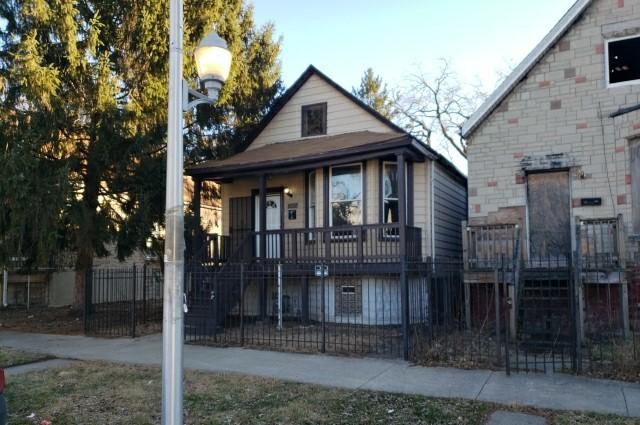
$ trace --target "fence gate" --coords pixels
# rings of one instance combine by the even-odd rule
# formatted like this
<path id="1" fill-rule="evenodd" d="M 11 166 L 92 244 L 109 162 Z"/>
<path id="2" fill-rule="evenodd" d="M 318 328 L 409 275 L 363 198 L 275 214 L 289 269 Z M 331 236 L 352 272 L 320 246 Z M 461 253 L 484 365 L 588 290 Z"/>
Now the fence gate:
<path id="1" fill-rule="evenodd" d="M 89 335 L 116 337 L 127 336 L 134 337 L 147 333 L 159 332 L 161 328 L 163 299 L 163 276 L 159 267 L 144 265 L 125 268 L 116 268 L 106 269 L 96 268 L 89 271 L 86 277 L 84 320 L 84 332 Z"/>

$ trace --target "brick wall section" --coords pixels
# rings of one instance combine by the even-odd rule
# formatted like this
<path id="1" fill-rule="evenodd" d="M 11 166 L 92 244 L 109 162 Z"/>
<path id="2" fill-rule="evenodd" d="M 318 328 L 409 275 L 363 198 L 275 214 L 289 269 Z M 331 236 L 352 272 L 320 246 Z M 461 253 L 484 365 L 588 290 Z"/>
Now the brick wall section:
<path id="1" fill-rule="evenodd" d="M 542 59 L 471 137 L 469 141 L 469 185 L 470 189 L 469 216 L 472 222 L 489 221 L 503 209 L 526 206 L 526 183 L 520 162 L 524 157 L 563 154 L 572 159 L 571 178 L 571 196 L 574 201 L 584 197 L 602 197 L 603 205 L 599 207 L 581 207 L 579 202 L 572 202 L 573 215 L 584 217 L 610 217 L 623 213 L 626 225 L 630 224 L 631 210 L 629 176 L 630 159 L 628 138 L 640 133 L 640 110 L 611 120 L 608 115 L 620 107 L 637 105 L 640 101 L 640 84 L 607 89 L 605 81 L 605 39 L 623 35 L 640 34 L 640 0 L 595 0 L 592 5 L 564 36 Z M 600 119 L 600 109 L 604 118 Z"/>

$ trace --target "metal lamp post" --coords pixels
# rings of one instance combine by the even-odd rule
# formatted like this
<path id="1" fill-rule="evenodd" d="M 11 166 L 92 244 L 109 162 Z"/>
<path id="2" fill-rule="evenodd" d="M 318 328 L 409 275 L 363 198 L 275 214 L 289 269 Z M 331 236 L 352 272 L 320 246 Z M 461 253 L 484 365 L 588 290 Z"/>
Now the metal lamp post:
<path id="1" fill-rule="evenodd" d="M 163 344 L 162 371 L 162 424 L 167 425 L 179 425 L 183 423 L 183 311 L 184 251 L 183 169 L 183 132 L 182 127 L 183 111 L 201 104 L 214 104 L 217 100 L 219 91 L 228 76 L 231 64 L 231 55 L 225 42 L 214 32 L 209 33 L 196 49 L 195 56 L 199 78 L 204 84 L 207 94 L 202 94 L 190 88 L 183 79 L 182 58 L 183 50 L 183 0 L 170 0 L 170 38 L 167 166 L 166 195 L 166 234 L 164 258 Z M 195 97 L 194 101 L 189 101 L 189 95 Z"/>

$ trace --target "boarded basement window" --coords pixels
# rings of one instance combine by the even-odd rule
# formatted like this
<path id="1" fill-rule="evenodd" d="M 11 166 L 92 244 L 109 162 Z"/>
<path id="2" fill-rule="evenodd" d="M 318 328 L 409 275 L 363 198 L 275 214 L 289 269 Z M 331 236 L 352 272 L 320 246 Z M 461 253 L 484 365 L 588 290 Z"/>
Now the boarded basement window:
<path id="1" fill-rule="evenodd" d="M 336 315 L 340 315 L 344 316 L 349 315 L 358 315 L 362 314 L 362 287 L 361 282 L 349 279 L 347 280 L 338 280 L 336 283 L 336 292 L 335 296 L 336 300 Z"/>
<path id="2" fill-rule="evenodd" d="M 637 53 L 640 51 L 640 37 L 636 36 L 607 41 L 607 77 L 609 85 L 613 85 L 635 83 L 640 83 L 640 54 Z"/>

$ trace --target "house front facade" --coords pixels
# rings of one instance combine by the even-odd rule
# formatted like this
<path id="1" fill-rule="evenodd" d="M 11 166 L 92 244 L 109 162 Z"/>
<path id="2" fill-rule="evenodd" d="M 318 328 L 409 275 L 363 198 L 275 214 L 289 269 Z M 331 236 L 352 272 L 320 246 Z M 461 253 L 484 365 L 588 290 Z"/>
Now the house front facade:
<path id="1" fill-rule="evenodd" d="M 628 334 L 637 315 L 637 283 L 625 269 L 637 259 L 640 230 L 640 53 L 640 0 L 579 0 L 468 121 L 463 128 L 463 136 L 468 140 L 469 182 L 469 220 L 464 229 L 466 280 L 468 286 L 493 282 L 492 268 L 498 260 L 515 258 L 522 263 L 520 281 L 512 281 L 510 296 L 514 303 L 511 322 L 514 332 L 526 333 L 525 317 L 538 320 L 535 333 L 559 334 L 562 322 L 566 324 L 565 335 L 576 331 L 568 328 L 575 313 L 579 316 L 577 330 L 583 336 L 606 324 L 612 329 Z M 544 282 L 534 274 L 543 269 L 565 270 Z M 570 302 L 577 293 L 575 306 Z"/>
<path id="2" fill-rule="evenodd" d="M 201 263 L 222 265 L 228 272 L 236 264 L 273 265 L 273 274 L 264 284 L 243 288 L 243 314 L 260 318 L 286 315 L 306 321 L 346 322 L 366 326 L 403 324 L 402 285 L 398 265 L 421 261 L 427 257 L 461 257 L 461 223 L 466 217 L 466 179 L 455 167 L 434 151 L 361 102 L 311 65 L 276 104 L 261 124 L 257 133 L 246 150 L 224 160 L 203 162 L 187 169 L 198 187 L 204 180 L 219 183 L 222 200 L 222 234 L 203 236 Z M 225 314 L 240 309 L 237 299 L 224 309 Z M 285 268 L 284 279 L 278 279 L 277 266 Z"/>

